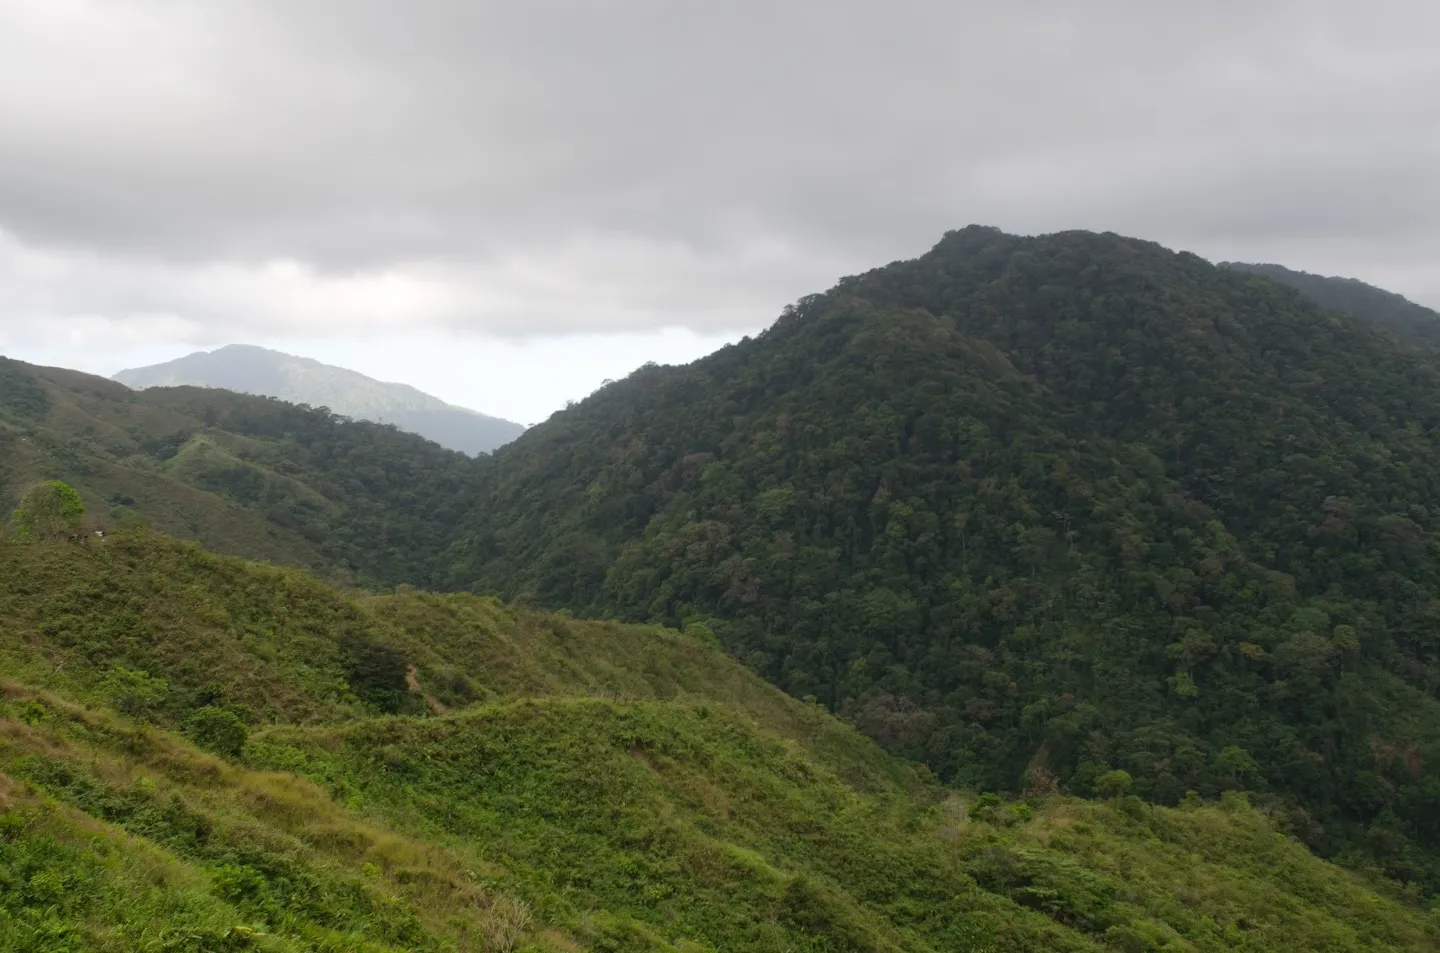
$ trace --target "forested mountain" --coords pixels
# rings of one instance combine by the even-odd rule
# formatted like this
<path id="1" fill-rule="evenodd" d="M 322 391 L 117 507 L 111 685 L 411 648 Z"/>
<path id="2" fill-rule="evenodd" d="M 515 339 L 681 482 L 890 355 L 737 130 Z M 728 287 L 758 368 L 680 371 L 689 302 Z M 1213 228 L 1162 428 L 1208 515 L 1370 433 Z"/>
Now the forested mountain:
<path id="1" fill-rule="evenodd" d="M 1352 278 L 1328 277 L 1292 270 L 1277 264 L 1254 264 L 1226 262 L 1221 267 L 1267 277 L 1296 289 L 1321 306 L 1346 313 L 1362 319 L 1406 342 L 1429 348 L 1440 348 L 1440 314 L 1403 297 Z"/>
<path id="2" fill-rule="evenodd" d="M 42 480 L 61 478 L 79 488 L 97 527 L 139 520 L 173 535 L 197 538 L 215 550 L 311 568 L 333 578 L 362 582 L 424 582 L 466 506 L 468 488 L 476 477 L 476 461 L 390 426 L 344 420 L 329 412 L 220 390 L 185 387 L 136 391 L 102 378 L 0 358 L 0 513 L 7 513 L 24 489 Z"/>
<path id="3" fill-rule="evenodd" d="M 327 408 L 334 413 L 357 419 L 390 424 L 467 454 L 488 453 L 519 436 L 525 430 L 522 425 L 451 405 L 407 385 L 382 382 L 350 370 L 264 348 L 245 345 L 231 345 L 209 352 L 198 352 L 166 363 L 118 372 L 113 379 L 135 389 L 163 386 L 193 385 L 277 398 L 292 403 Z"/>
<path id="4" fill-rule="evenodd" d="M 1440 886 L 1440 662 L 1435 634 L 1440 615 L 1440 376 L 1433 357 L 1272 281 L 1119 236 L 1072 233 L 1026 239 L 975 227 L 947 235 L 929 254 L 855 277 L 793 306 L 765 333 L 686 367 L 647 367 L 533 429 L 492 457 L 469 459 L 397 430 L 271 400 L 194 387 L 132 391 L 96 378 L 0 360 L 0 493 L 12 499 L 39 479 L 66 478 L 108 524 L 133 518 L 229 552 L 310 567 L 341 581 L 467 589 L 585 615 L 708 627 L 731 654 L 798 698 L 813 698 L 898 754 L 925 762 L 944 780 L 977 790 L 1102 793 L 1124 772 L 1139 797 L 1166 805 L 1242 787 L 1320 853 L 1433 890 Z"/>
<path id="5" fill-rule="evenodd" d="M 1311 846 L 1434 889 L 1440 885 L 1440 547 L 1440 374 L 1428 357 L 1274 282 L 1113 234 L 1069 233 L 1026 239 L 974 226 L 948 235 L 928 254 L 850 279 L 789 309 L 766 333 L 683 368 L 646 368 L 533 429 L 490 461 L 470 524 L 450 557 L 450 584 L 588 614 L 680 624 L 703 619 L 738 658 L 796 696 L 812 696 L 897 752 L 927 762 L 946 780 L 1007 791 L 1055 779 L 1069 792 L 1095 792 L 1098 778 L 1123 769 L 1142 797 L 1165 804 L 1239 784 L 1277 803 Z"/>
<path id="6" fill-rule="evenodd" d="M 947 790 L 820 710 L 773 689 L 708 644 L 708 634 L 541 615 L 466 594 L 347 595 L 297 571 L 249 564 L 149 534 L 125 531 L 89 543 L 0 541 L 0 950 L 30 953 L 225 952 L 743 953 L 794 950 L 858 953 L 1127 953 L 1149 951 L 1284 953 L 1436 950 L 1440 921 L 1394 885 L 1320 861 L 1238 794 L 1164 809 L 1123 794 L 1123 779 L 1110 779 L 1106 802 L 1086 802 L 1037 789 L 1022 801 Z"/>

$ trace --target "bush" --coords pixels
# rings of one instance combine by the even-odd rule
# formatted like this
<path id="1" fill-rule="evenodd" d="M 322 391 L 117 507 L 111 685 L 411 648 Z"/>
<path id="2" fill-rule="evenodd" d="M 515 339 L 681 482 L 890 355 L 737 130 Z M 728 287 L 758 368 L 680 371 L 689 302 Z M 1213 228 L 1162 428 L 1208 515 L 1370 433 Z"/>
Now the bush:
<path id="1" fill-rule="evenodd" d="M 117 665 L 108 672 L 102 683 L 102 690 L 109 699 L 116 710 L 132 717 L 145 717 L 164 702 L 169 693 L 169 683 L 164 679 L 151 676 L 146 672 Z"/>
<path id="2" fill-rule="evenodd" d="M 512 953 L 516 948 L 519 941 L 532 922 L 534 916 L 529 906 L 523 901 L 503 896 L 493 904 L 484 922 L 485 930 L 484 949 L 490 953 Z"/>
<path id="3" fill-rule="evenodd" d="M 185 732 L 196 745 L 226 758 L 237 759 L 241 754 L 248 737 L 248 730 L 245 724 L 235 713 L 222 708 L 207 706 L 192 713 L 186 721 Z"/>

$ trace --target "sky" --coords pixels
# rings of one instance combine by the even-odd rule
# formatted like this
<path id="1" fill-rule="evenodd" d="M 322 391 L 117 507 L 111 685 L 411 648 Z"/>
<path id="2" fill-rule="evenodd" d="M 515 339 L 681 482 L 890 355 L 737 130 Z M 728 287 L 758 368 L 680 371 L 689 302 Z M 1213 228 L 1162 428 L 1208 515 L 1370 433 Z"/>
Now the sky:
<path id="1" fill-rule="evenodd" d="M 1355 276 L 1436 307 L 1440 300 L 1440 5 L 1416 0 L 1089 1 L 849 0 L 525 0 L 0 0 L 0 354 L 104 374 L 230 343 L 258 343 L 406 383 L 472 408 L 530 423 L 645 362 L 680 363 L 767 326 L 787 303 L 858 271 L 925 252 L 945 231 L 976 222 L 1027 235 L 1076 228 L 1119 231 L 1220 260 L 1276 261 L 1308 271 Z"/>

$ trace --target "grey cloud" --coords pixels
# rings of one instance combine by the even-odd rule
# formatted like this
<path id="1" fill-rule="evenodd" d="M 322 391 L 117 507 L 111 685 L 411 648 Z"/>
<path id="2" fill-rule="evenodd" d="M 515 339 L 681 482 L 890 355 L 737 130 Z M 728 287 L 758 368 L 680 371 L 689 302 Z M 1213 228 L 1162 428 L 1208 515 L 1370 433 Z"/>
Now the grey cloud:
<path id="1" fill-rule="evenodd" d="M 1440 9 L 1419 0 L 1170 3 L 1127 0 L 948 3 L 932 0 L 687 3 L 668 0 L 536 0 L 522 4 L 457 0 L 16 0 L 0 6 L 0 225 L 10 240 L 10 266 L 0 250 L 0 316 L 171 315 L 201 327 L 316 326 L 385 279 L 405 286 L 390 317 L 362 313 L 357 320 L 526 332 L 620 326 L 755 326 L 792 299 L 851 271 L 922 250 L 944 230 L 978 220 L 1020 232 L 1086 227 L 1120 230 L 1220 258 L 1278 258 L 1308 269 L 1355 273 L 1417 295 L 1439 295 L 1426 266 L 1440 250 L 1436 155 L 1440 148 Z M 300 276 L 278 280 L 273 262 L 297 262 Z"/>

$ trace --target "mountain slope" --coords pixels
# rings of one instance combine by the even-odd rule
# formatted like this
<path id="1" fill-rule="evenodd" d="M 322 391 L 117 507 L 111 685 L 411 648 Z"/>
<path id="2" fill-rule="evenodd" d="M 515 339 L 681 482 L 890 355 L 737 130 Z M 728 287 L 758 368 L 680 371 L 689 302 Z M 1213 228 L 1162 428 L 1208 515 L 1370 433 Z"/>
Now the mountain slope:
<path id="1" fill-rule="evenodd" d="M 221 551 L 308 567 L 340 579 L 388 583 L 423 581 L 465 507 L 466 487 L 474 478 L 477 462 L 392 427 L 340 419 L 327 412 L 219 390 L 195 388 L 158 388 L 137 392 L 102 378 L 0 358 L 0 512 L 6 513 L 25 489 L 44 479 L 63 479 L 80 490 L 97 525 L 111 526 L 135 518 L 177 536 L 194 537 Z"/>
<path id="2" fill-rule="evenodd" d="M 278 398 L 291 403 L 325 407 L 338 414 L 357 419 L 390 424 L 470 455 L 490 452 L 522 434 L 524 426 L 451 405 L 407 385 L 381 382 L 360 374 L 312 360 L 254 346 L 231 345 L 209 352 L 199 352 L 162 364 L 121 371 L 112 378 L 134 389 L 191 385 Z"/>
<path id="3" fill-rule="evenodd" d="M 534 429 L 495 456 L 466 535 L 451 556 L 452 584 L 591 614 L 709 625 L 736 656 L 794 695 L 814 697 L 890 747 L 969 785 L 1013 790 L 1047 777 L 1083 793 L 1114 769 L 1129 772 L 1140 795 L 1165 804 L 1239 784 L 1275 800 L 1317 849 L 1440 888 L 1440 711 L 1434 622 L 1440 601 L 1440 375 L 1429 361 L 1355 320 L 1317 307 L 1283 286 L 1119 236 L 1071 233 L 1027 239 L 973 227 L 950 234 L 928 255 L 853 278 L 792 308 L 766 333 L 684 368 L 647 368 Z"/>
<path id="4" fill-rule="evenodd" d="M 1328 277 L 1292 270 L 1277 264 L 1253 264 L 1226 262 L 1221 267 L 1270 278 L 1295 289 L 1321 306 L 1346 313 L 1366 321 L 1403 341 L 1428 348 L 1440 348 L 1440 315 L 1399 295 L 1351 278 Z"/>
<path id="5" fill-rule="evenodd" d="M 656 629 L 538 615 L 467 595 L 351 596 L 294 571 L 249 564 L 150 535 L 121 533 L 101 543 L 0 545 L 0 951 L 406 950 L 659 951 L 1185 951 L 1432 950 L 1437 946 L 1433 919 L 1393 888 L 1319 861 L 1238 796 L 1165 810 L 1125 798 L 1094 804 L 1051 795 L 1009 803 L 948 792 L 819 710 L 781 694 L 694 637 Z M 248 723 L 237 740 L 210 727 Z"/>

